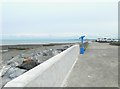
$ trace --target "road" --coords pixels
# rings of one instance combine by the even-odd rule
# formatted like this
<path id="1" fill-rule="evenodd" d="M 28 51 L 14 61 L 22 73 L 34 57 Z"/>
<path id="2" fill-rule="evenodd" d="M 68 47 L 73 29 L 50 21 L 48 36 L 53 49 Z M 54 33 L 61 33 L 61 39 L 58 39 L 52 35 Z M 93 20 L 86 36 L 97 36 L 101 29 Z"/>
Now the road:
<path id="1" fill-rule="evenodd" d="M 92 42 L 94 43 L 90 43 L 84 55 L 79 55 L 79 57 L 69 76 L 64 86 L 67 87 L 118 87 L 118 46 L 112 46 L 107 43 L 100 43 Z"/>

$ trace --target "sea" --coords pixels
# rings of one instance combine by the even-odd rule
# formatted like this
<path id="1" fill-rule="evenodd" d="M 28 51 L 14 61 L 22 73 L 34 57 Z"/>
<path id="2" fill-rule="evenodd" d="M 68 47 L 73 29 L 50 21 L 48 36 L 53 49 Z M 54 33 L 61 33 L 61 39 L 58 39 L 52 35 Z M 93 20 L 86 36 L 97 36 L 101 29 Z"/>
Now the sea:
<path id="1" fill-rule="evenodd" d="M 81 42 L 80 39 L 3 39 L 0 41 L 0 45 L 10 45 L 23 44 L 43 44 L 56 43 L 72 43 Z"/>

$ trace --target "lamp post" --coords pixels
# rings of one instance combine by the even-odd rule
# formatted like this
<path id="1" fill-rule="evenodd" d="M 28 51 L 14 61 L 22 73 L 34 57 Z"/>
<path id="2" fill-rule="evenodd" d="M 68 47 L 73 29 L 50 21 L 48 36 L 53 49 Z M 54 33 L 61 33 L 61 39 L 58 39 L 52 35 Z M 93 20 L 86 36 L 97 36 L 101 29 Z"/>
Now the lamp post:
<path id="1" fill-rule="evenodd" d="M 86 36 L 82 36 L 78 39 L 81 39 L 81 43 L 80 50 L 80 54 L 84 54 L 84 43 L 83 40 L 84 42 L 83 38 Z"/>

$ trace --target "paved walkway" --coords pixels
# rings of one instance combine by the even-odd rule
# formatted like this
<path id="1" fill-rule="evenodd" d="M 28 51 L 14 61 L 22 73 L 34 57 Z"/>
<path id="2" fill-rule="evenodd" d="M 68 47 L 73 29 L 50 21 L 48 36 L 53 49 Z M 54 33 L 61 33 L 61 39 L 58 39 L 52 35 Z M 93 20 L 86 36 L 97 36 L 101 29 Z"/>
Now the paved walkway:
<path id="1" fill-rule="evenodd" d="M 66 83 L 65 86 L 70 87 L 118 87 L 118 47 L 116 46 L 112 46 L 107 43 L 90 43 L 84 55 L 79 55 L 79 58 L 74 67 L 68 78 Z"/>

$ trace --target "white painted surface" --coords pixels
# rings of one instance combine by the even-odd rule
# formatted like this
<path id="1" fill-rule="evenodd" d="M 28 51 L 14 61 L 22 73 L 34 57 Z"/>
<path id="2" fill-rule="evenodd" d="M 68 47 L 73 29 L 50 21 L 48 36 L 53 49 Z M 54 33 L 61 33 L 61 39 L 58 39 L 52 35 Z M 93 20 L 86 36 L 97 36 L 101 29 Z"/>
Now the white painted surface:
<path id="1" fill-rule="evenodd" d="M 14 79 L 6 84 L 5 87 L 61 87 L 67 76 L 78 57 L 79 51 L 79 46 L 77 45 L 75 45 L 71 47 L 59 54 L 53 57 L 41 64 L 32 69 L 20 76 Z"/>

